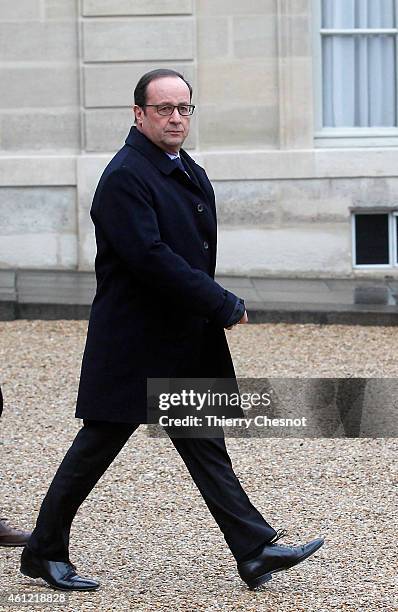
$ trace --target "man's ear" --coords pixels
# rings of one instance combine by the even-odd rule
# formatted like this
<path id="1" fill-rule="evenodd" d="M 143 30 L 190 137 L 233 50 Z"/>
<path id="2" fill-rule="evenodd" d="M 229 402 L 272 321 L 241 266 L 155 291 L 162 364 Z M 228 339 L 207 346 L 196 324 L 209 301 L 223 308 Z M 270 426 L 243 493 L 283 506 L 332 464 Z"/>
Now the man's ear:
<path id="1" fill-rule="evenodd" d="M 135 123 L 139 125 L 142 125 L 142 117 L 144 113 L 143 109 L 139 106 L 138 105 L 134 105 L 133 107 L 133 111 L 135 118 Z"/>

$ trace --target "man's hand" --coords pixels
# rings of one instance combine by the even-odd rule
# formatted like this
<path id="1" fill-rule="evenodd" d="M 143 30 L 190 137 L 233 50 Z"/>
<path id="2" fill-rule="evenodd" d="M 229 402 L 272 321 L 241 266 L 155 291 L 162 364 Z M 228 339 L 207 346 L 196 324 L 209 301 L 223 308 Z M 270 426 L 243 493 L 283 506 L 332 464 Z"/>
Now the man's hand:
<path id="1" fill-rule="evenodd" d="M 238 323 L 239 324 L 244 324 L 248 323 L 248 317 L 246 309 L 244 313 L 244 314 L 241 319 Z"/>
<path id="2" fill-rule="evenodd" d="M 246 309 L 241 319 L 234 325 L 226 328 L 227 330 L 231 330 L 234 327 L 239 324 L 244 324 L 248 323 L 248 317 Z"/>

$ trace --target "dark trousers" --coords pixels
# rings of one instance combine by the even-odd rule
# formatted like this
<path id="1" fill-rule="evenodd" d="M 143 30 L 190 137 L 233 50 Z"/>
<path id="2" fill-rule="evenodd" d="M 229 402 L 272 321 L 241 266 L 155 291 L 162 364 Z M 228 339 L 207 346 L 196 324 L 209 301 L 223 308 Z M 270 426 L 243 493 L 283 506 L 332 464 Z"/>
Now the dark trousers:
<path id="1" fill-rule="evenodd" d="M 79 507 L 139 425 L 129 424 L 118 424 L 94 421 L 84 421 L 84 425 L 78 433 L 57 471 L 41 506 L 35 529 L 28 543 L 29 549 L 39 556 L 48 560 L 69 561 L 69 538 L 72 521 Z M 237 562 L 264 543 L 269 541 L 277 534 L 251 503 L 234 473 L 223 437 L 215 438 L 176 438 L 168 431 L 171 440 L 184 462 L 189 472 L 221 530 L 229 547 Z"/>

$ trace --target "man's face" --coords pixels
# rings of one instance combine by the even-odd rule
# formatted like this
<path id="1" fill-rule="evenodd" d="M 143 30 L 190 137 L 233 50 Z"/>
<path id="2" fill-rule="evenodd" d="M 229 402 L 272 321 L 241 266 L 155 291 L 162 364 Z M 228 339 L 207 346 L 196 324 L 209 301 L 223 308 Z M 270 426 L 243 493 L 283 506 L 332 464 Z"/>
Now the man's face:
<path id="1" fill-rule="evenodd" d="M 146 107 L 143 109 L 135 104 L 134 111 L 136 119 L 137 129 L 141 132 L 156 145 L 165 151 L 170 152 L 178 152 L 189 133 L 190 123 L 190 116 L 181 116 L 175 107 L 173 114 L 169 116 L 160 115 L 154 107 Z M 171 76 L 169 77 L 162 77 L 150 82 L 147 87 L 146 104 L 152 104 L 159 105 L 168 104 L 176 106 L 182 104 L 190 104 L 190 94 L 189 89 L 185 82 L 178 77 Z"/>

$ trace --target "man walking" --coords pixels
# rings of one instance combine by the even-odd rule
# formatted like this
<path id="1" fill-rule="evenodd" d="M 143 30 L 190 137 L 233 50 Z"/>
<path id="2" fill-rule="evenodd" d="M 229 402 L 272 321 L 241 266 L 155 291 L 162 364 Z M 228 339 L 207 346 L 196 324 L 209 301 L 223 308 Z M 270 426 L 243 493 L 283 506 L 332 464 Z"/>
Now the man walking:
<path id="1" fill-rule="evenodd" d="M 21 570 L 24 575 L 43 578 L 54 588 L 70 590 L 93 590 L 99 586 L 96 581 L 80 577 L 69 559 L 69 535 L 72 522 L 79 507 L 140 423 L 145 423 L 147 407 L 146 378 L 235 378 L 235 373 L 223 329 L 248 322 L 244 301 L 214 282 L 216 258 L 216 218 L 214 193 L 205 172 L 181 147 L 188 134 L 193 111 L 191 87 L 181 74 L 171 70 L 160 69 L 145 74 L 136 85 L 134 110 L 136 126 L 132 128 L 123 147 L 105 169 L 95 193 L 91 214 L 95 227 L 97 247 L 96 266 L 97 290 L 92 307 L 82 367 L 76 414 L 85 421 L 59 468 L 42 504 L 34 531 L 22 555 Z M 178 438 L 168 432 L 174 445 L 185 463 L 237 562 L 240 575 L 251 589 L 270 579 L 273 572 L 292 567 L 312 554 L 323 544 L 322 538 L 298 547 L 284 547 L 275 543 L 280 536 L 252 505 L 235 475 L 222 436 L 214 438 Z"/>

